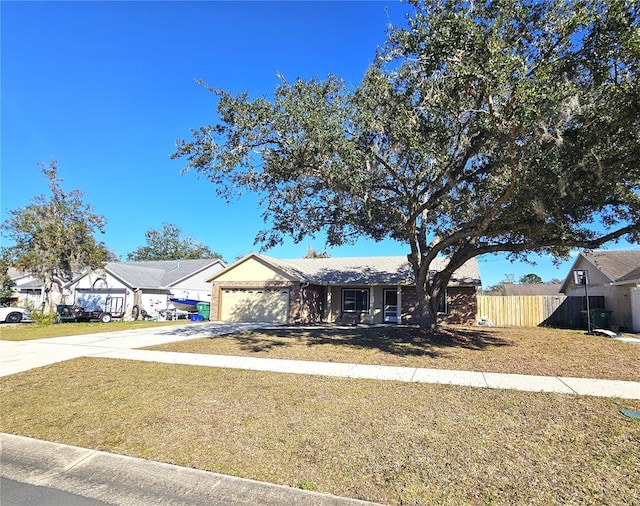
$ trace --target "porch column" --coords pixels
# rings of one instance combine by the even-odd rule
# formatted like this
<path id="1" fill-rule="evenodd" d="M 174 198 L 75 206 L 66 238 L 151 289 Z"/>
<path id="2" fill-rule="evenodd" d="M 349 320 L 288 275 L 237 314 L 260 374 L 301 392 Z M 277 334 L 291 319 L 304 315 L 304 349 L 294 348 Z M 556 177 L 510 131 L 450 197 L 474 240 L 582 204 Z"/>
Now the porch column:
<path id="1" fill-rule="evenodd" d="M 402 323 L 402 303 L 401 296 L 402 290 L 401 286 L 397 286 L 397 323 L 400 324 Z"/>
<path id="2" fill-rule="evenodd" d="M 374 300 L 375 296 L 374 295 L 375 291 L 372 286 L 368 288 L 370 294 L 369 315 L 369 324 L 373 324 L 374 322 Z"/>

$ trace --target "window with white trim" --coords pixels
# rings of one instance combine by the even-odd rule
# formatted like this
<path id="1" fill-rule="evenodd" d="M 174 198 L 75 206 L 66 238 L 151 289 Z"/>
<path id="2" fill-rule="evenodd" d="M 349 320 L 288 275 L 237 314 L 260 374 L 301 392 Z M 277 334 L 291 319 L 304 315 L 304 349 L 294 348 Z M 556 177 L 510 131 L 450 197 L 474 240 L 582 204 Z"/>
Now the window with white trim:
<path id="1" fill-rule="evenodd" d="M 369 310 L 369 289 L 343 289 L 342 294 L 342 311 L 346 312 L 367 311 Z"/>

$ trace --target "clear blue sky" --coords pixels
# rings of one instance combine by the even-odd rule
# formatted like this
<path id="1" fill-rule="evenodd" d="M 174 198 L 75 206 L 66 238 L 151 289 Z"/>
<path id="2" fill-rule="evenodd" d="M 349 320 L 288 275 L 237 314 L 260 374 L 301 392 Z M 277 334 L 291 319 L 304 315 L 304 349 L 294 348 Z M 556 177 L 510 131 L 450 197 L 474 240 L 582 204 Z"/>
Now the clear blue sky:
<path id="1" fill-rule="evenodd" d="M 1 1 L 1 205 L 3 221 L 8 210 L 25 207 L 35 195 L 48 194 L 47 182 L 36 165 L 57 158 L 64 189 L 85 191 L 85 200 L 109 220 L 102 241 L 124 261 L 128 253 L 145 244 L 145 232 L 171 222 L 230 261 L 257 249 L 252 240 L 263 225 L 256 197 L 246 196 L 229 206 L 217 199 L 212 184 L 192 173 L 179 174 L 185 163 L 168 159 L 178 138 L 188 138 L 190 129 L 216 121 L 214 97 L 193 81 L 198 79 L 233 92 L 248 91 L 253 98 L 271 93 L 278 82 L 277 72 L 289 80 L 314 77 L 325 78 L 330 72 L 356 84 L 373 58 L 376 47 L 384 43 L 386 24 L 402 22 L 406 7 L 395 0 L 348 2 L 120 2 L 43 2 Z M 533 271 L 546 281 L 566 276 L 571 262 L 555 268 L 549 259 L 541 258 L 536 266 L 509 263 L 500 255 L 479 258 L 484 286 L 496 283 L 511 273 L 517 278 Z M 332 256 L 405 255 L 407 246 L 391 241 L 379 243 L 363 240 L 354 245 L 328 250 Z M 320 238 L 296 245 L 290 241 L 265 253 L 282 259 L 304 256 L 308 245 L 324 251 L 324 240 Z"/>

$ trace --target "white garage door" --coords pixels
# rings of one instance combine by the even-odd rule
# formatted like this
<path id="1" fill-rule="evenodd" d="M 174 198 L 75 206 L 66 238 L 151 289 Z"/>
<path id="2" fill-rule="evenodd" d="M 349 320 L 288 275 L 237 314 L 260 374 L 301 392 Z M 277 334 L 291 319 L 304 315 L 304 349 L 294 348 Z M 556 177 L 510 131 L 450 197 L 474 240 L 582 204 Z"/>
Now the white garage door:
<path id="1" fill-rule="evenodd" d="M 277 289 L 225 289 L 222 291 L 221 312 L 221 320 L 235 322 L 258 322 L 287 323 L 288 310 L 289 306 L 289 295 L 287 290 Z"/>

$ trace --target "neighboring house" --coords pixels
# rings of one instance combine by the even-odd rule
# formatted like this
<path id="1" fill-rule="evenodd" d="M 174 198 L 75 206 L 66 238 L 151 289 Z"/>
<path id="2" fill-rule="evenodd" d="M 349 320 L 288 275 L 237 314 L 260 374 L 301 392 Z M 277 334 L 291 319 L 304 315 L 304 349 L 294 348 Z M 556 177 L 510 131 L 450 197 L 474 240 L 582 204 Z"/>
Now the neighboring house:
<path id="1" fill-rule="evenodd" d="M 290 324 L 327 322 L 346 323 L 417 323 L 413 315 L 417 302 L 413 271 L 406 257 L 324 258 L 281 260 L 253 253 L 208 278 L 212 284 L 210 319 L 224 321 L 259 321 Z M 476 314 L 476 288 L 481 284 L 477 263 L 474 259 L 455 272 L 440 306 L 442 321 L 454 323 L 474 323 Z M 436 268 L 442 269 L 446 261 L 438 258 Z"/>
<path id="2" fill-rule="evenodd" d="M 635 332 L 640 332 L 640 250 L 619 250 L 613 251 L 598 250 L 594 251 L 585 251 L 579 254 L 562 286 L 560 291 L 569 296 L 585 297 L 585 286 L 575 283 L 573 270 L 588 270 L 588 290 L 590 302 L 596 297 L 603 302 L 604 307 L 597 308 L 612 311 L 609 320 L 610 326 L 615 329 L 622 329 Z"/>
<path id="3" fill-rule="evenodd" d="M 560 295 L 561 284 L 544 283 L 524 284 L 504 283 L 500 292 L 499 295 L 508 296 L 556 296 Z"/>
<path id="4" fill-rule="evenodd" d="M 102 270 L 88 270 L 64 286 L 71 294 L 65 302 L 69 304 L 77 304 L 89 309 L 97 308 L 111 312 L 115 315 L 127 317 L 142 309 L 152 316 L 157 316 L 159 312 L 172 308 L 171 298 L 186 298 L 209 302 L 211 295 L 211 286 L 206 280 L 226 267 L 221 259 L 197 259 L 189 260 L 123 262 L 108 262 Z"/>
<path id="5" fill-rule="evenodd" d="M 27 272 L 13 268 L 9 268 L 8 273 L 15 285 L 12 289 L 19 305 L 24 305 L 38 309 L 42 308 L 45 302 L 44 291 L 44 281 Z M 52 286 L 52 296 L 54 303 L 62 303 L 65 293 L 63 289 L 64 282 L 56 277 Z"/>

